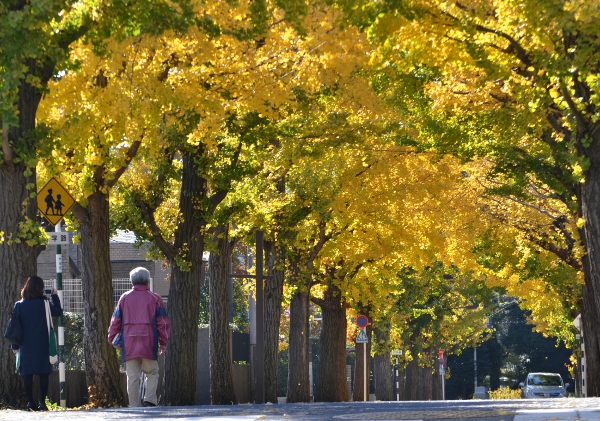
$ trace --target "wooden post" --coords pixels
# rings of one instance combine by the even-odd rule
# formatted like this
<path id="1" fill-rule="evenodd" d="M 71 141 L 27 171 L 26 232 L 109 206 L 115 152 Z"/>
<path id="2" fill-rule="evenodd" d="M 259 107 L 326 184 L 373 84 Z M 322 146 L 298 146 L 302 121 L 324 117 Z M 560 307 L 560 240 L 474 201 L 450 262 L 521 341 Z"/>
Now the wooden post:
<path id="1" fill-rule="evenodd" d="M 364 343 L 364 392 L 364 401 L 366 402 L 368 401 L 367 394 L 367 372 L 368 374 L 367 365 L 367 343 Z"/>

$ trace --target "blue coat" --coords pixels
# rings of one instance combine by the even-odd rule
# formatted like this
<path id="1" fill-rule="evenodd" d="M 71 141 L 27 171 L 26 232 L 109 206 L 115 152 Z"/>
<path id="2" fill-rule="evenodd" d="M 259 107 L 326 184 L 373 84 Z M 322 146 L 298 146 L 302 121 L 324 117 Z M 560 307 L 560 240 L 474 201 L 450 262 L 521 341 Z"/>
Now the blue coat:
<path id="1" fill-rule="evenodd" d="M 23 331 L 23 338 L 20 346 L 15 345 L 11 345 L 11 349 L 20 349 L 20 353 L 21 375 L 36 374 L 50 374 L 52 371 L 52 367 L 49 361 L 49 339 L 46 318 L 46 312 L 44 302 L 45 298 L 41 299 L 23 300 L 16 302 L 13 310 L 19 317 Z M 59 317 L 63 313 L 58 295 L 54 294 L 50 303 L 50 310 L 53 317 Z"/>

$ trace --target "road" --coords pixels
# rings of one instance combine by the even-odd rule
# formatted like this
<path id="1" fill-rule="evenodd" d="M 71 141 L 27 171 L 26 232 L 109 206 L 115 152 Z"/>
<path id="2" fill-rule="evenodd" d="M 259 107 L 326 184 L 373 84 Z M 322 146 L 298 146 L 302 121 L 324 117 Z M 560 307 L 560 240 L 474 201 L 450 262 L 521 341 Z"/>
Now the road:
<path id="1" fill-rule="evenodd" d="M 13 410 L 0 410 L 0 420 L 57 420 L 65 421 L 124 420 L 215 421 L 255 421 L 259 420 L 340 421 L 346 420 L 363 421 L 373 420 L 382 421 L 402 420 L 441 421 L 467 420 L 472 421 L 549 421 L 576 420 L 585 421 L 600 420 L 600 398 L 571 398 L 565 399 L 530 400 L 487 400 L 412 402 L 359 402 L 263 405 L 209 406 L 137 408 L 124 408 L 97 410 L 76 410 L 40 412 L 29 412 Z"/>

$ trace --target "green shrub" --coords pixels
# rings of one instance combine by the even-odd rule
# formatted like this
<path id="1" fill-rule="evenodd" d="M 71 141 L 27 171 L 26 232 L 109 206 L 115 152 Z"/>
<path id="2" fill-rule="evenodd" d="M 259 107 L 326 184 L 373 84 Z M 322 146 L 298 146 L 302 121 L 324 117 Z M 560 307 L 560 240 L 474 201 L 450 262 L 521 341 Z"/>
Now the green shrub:
<path id="1" fill-rule="evenodd" d="M 65 341 L 64 348 L 64 361 L 67 370 L 85 370 L 83 345 L 84 329 L 84 316 L 82 315 L 70 312 L 63 312 L 64 336 Z"/>

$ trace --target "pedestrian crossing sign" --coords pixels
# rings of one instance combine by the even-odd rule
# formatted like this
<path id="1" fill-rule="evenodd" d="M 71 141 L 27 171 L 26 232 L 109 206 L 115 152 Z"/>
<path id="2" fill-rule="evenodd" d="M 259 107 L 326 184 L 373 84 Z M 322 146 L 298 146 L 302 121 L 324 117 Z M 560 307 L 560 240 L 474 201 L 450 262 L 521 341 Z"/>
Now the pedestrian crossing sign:
<path id="1" fill-rule="evenodd" d="M 57 225 L 73 205 L 75 201 L 72 197 L 60 184 L 55 178 L 51 178 L 37 194 L 37 198 L 38 208 L 41 214 L 53 225 Z"/>
<path id="2" fill-rule="evenodd" d="M 364 328 L 361 328 L 356 338 L 356 343 L 367 343 L 369 342 L 368 337 L 366 333 Z"/>

